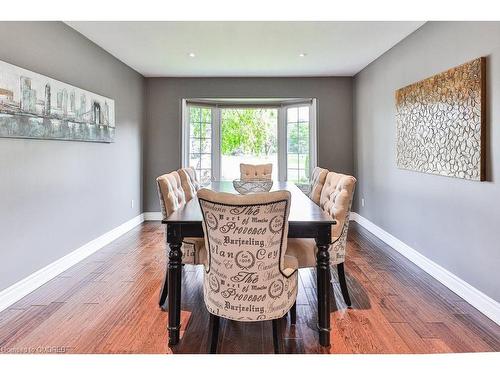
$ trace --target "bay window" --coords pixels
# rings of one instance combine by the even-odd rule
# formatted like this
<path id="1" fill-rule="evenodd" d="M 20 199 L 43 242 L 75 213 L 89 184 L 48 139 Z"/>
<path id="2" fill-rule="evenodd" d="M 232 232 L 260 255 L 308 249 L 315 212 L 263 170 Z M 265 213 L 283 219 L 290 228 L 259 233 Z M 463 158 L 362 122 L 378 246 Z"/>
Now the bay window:
<path id="1" fill-rule="evenodd" d="M 239 163 L 257 164 L 273 163 L 273 180 L 294 182 L 300 185 L 308 182 L 313 168 L 316 166 L 316 99 L 184 99 L 182 106 L 183 121 L 182 138 L 182 161 L 183 167 L 189 166 L 194 168 L 201 183 L 205 185 L 212 180 L 231 180 L 239 178 Z"/>

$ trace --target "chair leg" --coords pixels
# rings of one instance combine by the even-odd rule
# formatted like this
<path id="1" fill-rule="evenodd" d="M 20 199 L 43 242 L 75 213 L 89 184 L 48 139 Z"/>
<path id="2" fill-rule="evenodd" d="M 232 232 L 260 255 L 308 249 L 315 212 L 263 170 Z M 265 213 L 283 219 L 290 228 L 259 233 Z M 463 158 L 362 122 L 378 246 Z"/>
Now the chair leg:
<path id="1" fill-rule="evenodd" d="M 273 338 L 274 350 L 275 354 L 280 354 L 284 352 L 283 343 L 283 330 L 282 319 L 273 319 L 272 322 L 273 334 Z"/>
<path id="2" fill-rule="evenodd" d="M 296 323 L 296 311 L 297 307 L 296 302 L 295 302 L 290 310 L 290 320 L 292 325 L 295 325 Z"/>
<path id="3" fill-rule="evenodd" d="M 344 263 L 341 263 L 337 265 L 338 276 L 342 294 L 345 302 L 347 306 L 351 307 L 351 301 L 349 296 L 348 289 L 345 276 L 344 267 Z"/>
<path id="4" fill-rule="evenodd" d="M 209 318 L 209 323 L 208 346 L 208 350 L 209 354 L 216 354 L 217 352 L 218 341 L 219 327 L 220 317 L 209 313 L 210 317 Z"/>

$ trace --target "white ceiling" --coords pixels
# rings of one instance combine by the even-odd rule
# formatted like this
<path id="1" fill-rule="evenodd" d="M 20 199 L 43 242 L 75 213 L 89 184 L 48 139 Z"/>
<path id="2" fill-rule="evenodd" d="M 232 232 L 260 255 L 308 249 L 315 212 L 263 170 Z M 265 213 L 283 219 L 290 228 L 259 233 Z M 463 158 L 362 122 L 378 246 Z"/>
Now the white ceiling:
<path id="1" fill-rule="evenodd" d="M 140 21 L 128 22 L 87 21 L 83 22 L 65 22 L 70 26 L 141 74 L 148 77 L 167 76 L 199 77 L 204 76 L 222 77 L 227 76 L 352 76 L 393 46 L 421 26 L 424 22 L 369 21 L 345 22 L 185 22 L 146 22 Z M 306 53 L 306 57 L 299 57 L 300 53 Z M 189 53 L 195 53 L 195 57 L 189 57 Z"/>

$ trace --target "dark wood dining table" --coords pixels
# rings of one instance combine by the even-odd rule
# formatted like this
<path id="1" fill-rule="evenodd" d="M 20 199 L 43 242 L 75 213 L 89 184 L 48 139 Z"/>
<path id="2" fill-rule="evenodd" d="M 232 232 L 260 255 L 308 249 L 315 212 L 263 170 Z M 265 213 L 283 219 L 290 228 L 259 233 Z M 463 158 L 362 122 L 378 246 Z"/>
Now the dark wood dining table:
<path id="1" fill-rule="evenodd" d="M 330 346 L 330 264 L 328 248 L 331 241 L 331 225 L 336 222 L 310 199 L 293 183 L 275 181 L 271 190 L 288 190 L 291 194 L 291 200 L 288 238 L 314 238 L 318 249 L 317 256 L 317 288 L 318 320 L 317 324 L 320 346 Z M 170 249 L 167 249 L 169 260 L 168 267 L 165 278 L 164 288 L 168 288 L 168 319 L 169 345 L 174 346 L 179 342 L 180 332 L 181 298 L 182 255 L 181 251 L 182 241 L 184 237 L 203 237 L 202 216 L 198 200 L 196 198 L 191 200 L 179 209 L 173 212 L 167 219 L 162 221 L 166 226 L 166 239 Z M 237 193 L 234 189 L 231 181 L 218 181 L 206 186 L 212 191 Z"/>

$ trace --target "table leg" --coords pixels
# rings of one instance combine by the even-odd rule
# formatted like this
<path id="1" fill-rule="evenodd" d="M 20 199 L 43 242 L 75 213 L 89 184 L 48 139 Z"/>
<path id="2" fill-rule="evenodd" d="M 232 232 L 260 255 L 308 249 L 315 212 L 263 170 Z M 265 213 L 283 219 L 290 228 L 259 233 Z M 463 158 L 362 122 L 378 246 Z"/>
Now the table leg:
<path id="1" fill-rule="evenodd" d="M 329 248 L 329 244 L 319 239 L 316 240 L 318 249 L 317 256 L 317 291 L 318 313 L 318 328 L 320 345 L 326 347 L 330 345 L 330 272 Z"/>
<path id="2" fill-rule="evenodd" d="M 159 304 L 160 308 L 164 311 L 166 311 L 166 306 L 165 308 L 168 292 L 168 260 L 170 259 L 167 259 L 167 264 L 166 266 L 164 280 L 162 288 L 160 292 L 159 300 Z M 169 258 L 169 254 L 170 250 L 168 242 L 166 240 L 167 244 L 166 257 Z M 167 237 L 167 229 L 165 226 L 165 240 Z"/>
<path id="3" fill-rule="evenodd" d="M 182 239 L 179 228 L 173 225 L 169 225 L 167 232 L 167 239 L 170 249 L 169 255 L 168 276 L 168 318 L 169 346 L 174 346 L 179 342 L 180 330 L 181 295 L 182 260 L 182 254 L 181 249 L 182 243 Z"/>

